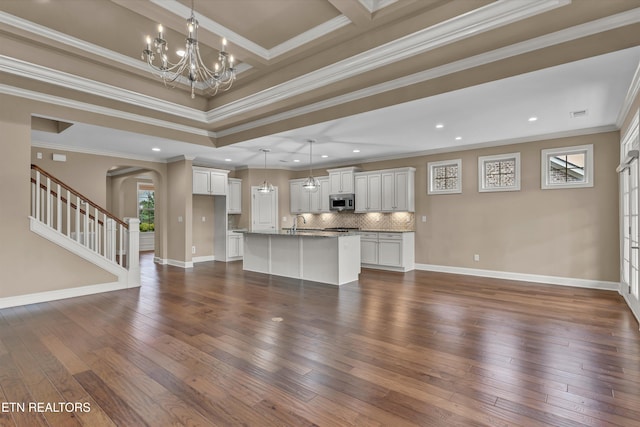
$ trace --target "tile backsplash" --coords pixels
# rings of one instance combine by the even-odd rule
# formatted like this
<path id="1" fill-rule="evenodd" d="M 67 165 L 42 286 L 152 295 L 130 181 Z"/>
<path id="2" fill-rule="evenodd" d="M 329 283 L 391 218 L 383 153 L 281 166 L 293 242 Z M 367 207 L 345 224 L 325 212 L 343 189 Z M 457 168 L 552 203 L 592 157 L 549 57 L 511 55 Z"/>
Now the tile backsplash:
<path id="1" fill-rule="evenodd" d="M 366 229 L 377 230 L 393 230 L 406 231 L 415 229 L 414 217 L 414 213 L 405 212 L 385 213 L 365 213 L 367 214 L 339 212 L 341 213 L 303 214 L 307 224 L 304 225 L 302 219 L 297 219 L 299 228 L 323 228 L 342 227 Z M 293 225 L 293 222 L 281 223 L 281 227 L 287 228 Z M 294 220 L 293 216 L 290 220 Z"/>

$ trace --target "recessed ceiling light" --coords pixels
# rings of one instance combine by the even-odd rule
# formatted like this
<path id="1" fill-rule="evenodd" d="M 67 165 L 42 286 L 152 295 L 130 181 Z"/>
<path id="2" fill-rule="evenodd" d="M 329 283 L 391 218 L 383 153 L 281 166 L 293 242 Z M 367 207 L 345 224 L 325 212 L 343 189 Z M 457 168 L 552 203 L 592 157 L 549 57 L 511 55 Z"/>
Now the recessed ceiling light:
<path id="1" fill-rule="evenodd" d="M 328 155 L 323 155 L 320 157 L 324 158 L 328 158 Z"/>
<path id="2" fill-rule="evenodd" d="M 361 151 L 359 149 L 355 149 L 354 148 L 353 153 L 358 153 Z"/>
<path id="3" fill-rule="evenodd" d="M 462 139 L 462 137 L 458 136 L 454 138 L 456 139 L 454 140 L 458 140 L 458 141 Z"/>
<path id="4" fill-rule="evenodd" d="M 225 158 L 227 159 L 223 159 L 227 162 L 229 162 L 233 160 L 229 158 Z"/>
<path id="5" fill-rule="evenodd" d="M 534 116 L 531 117 L 527 120 L 530 122 L 534 122 L 538 120 L 538 118 Z"/>
<path id="6" fill-rule="evenodd" d="M 153 150 L 152 151 L 156 152 L 160 152 L 161 150 L 160 148 L 156 147 L 155 147 L 151 149 Z"/>
<path id="7" fill-rule="evenodd" d="M 298 159 L 294 159 L 293 162 L 300 162 L 300 160 Z"/>
<path id="8" fill-rule="evenodd" d="M 444 127 L 445 126 L 441 123 L 437 123 L 435 127 L 438 129 L 440 129 Z"/>

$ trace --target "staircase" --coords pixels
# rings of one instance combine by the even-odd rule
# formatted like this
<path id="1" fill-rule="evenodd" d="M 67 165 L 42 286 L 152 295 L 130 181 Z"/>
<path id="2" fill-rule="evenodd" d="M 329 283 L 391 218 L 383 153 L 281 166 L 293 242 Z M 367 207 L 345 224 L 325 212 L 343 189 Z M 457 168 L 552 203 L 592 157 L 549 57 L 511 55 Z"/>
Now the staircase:
<path id="1" fill-rule="evenodd" d="M 92 286 L 80 294 L 96 293 L 105 290 L 124 289 L 140 285 L 139 250 L 139 218 L 130 218 L 124 221 L 116 217 L 80 193 L 37 166 L 31 164 L 31 205 L 30 226 L 32 231 L 103 269 L 117 277 L 117 283 L 111 285 L 108 289 Z"/>

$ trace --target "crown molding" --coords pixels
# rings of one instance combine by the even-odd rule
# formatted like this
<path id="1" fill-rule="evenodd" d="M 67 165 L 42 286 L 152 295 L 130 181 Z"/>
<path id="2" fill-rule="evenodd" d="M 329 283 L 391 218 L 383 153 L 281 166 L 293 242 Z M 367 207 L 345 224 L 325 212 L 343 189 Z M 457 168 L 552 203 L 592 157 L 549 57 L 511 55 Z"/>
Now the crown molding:
<path id="1" fill-rule="evenodd" d="M 471 11 L 467 13 L 395 40 L 293 79 L 239 100 L 231 102 L 207 112 L 207 123 L 213 123 L 223 120 L 308 92 L 411 57 L 514 22 L 569 4 L 571 0 L 548 0 L 506 1 L 502 0 Z"/>
<path id="2" fill-rule="evenodd" d="M 640 62 L 634 74 L 632 81 L 628 90 L 624 101 L 621 109 L 619 113 L 616 121 L 616 125 L 621 128 L 626 118 L 627 117 L 634 102 L 640 95 Z"/>
<path id="3" fill-rule="evenodd" d="M 0 55 L 0 71 L 58 86 L 138 106 L 184 118 L 205 122 L 205 113 L 199 110 L 181 105 L 131 91 L 71 74 L 3 55 Z"/>
<path id="4" fill-rule="evenodd" d="M 293 50 L 344 27 L 353 23 L 346 16 L 340 15 L 298 35 L 272 48 L 268 52 L 268 59 L 273 59 L 290 51 Z"/>
<path id="5" fill-rule="evenodd" d="M 631 11 L 611 16 L 562 30 L 556 32 L 487 52 L 376 85 L 304 106 L 279 113 L 223 130 L 217 132 L 218 137 L 223 137 L 325 109 L 405 87 L 440 77 L 505 59 L 588 36 L 604 31 L 640 22 L 640 7 Z M 637 93 L 640 77 L 637 71 L 632 86 L 636 88 Z M 633 96 L 629 102 L 633 102 Z"/>
<path id="6" fill-rule="evenodd" d="M 270 49 L 265 48 L 207 17 L 196 12 L 196 17 L 199 23 L 199 27 L 219 36 L 223 36 L 236 45 L 244 49 L 265 60 L 271 60 L 294 49 L 298 48 L 318 38 L 322 37 L 351 23 L 347 17 L 342 15 L 325 22 L 286 41 Z M 178 16 L 190 16 L 191 8 L 188 7 L 175 0 L 149 0 L 154 4 Z"/>
<path id="7" fill-rule="evenodd" d="M 213 138 L 217 137 L 216 133 L 195 127 L 187 126 L 168 121 L 151 118 L 147 116 L 125 112 L 118 110 L 56 96 L 41 93 L 29 90 L 6 85 L 0 83 L 0 93 L 41 102 L 103 115 L 146 124 L 196 135 Z"/>
<path id="8" fill-rule="evenodd" d="M 219 36 L 224 36 L 227 40 L 240 47 L 264 59 L 269 59 L 269 51 L 265 48 L 222 25 L 214 21 L 203 15 L 196 12 L 196 18 L 198 21 L 199 27 Z M 153 4 L 166 10 L 173 14 L 187 19 L 191 13 L 191 8 L 182 4 L 176 0 L 148 0 Z"/>
<path id="9" fill-rule="evenodd" d="M 423 40 L 419 49 L 435 48 L 434 43 L 446 42 L 432 34 L 434 26 L 417 33 L 420 37 L 413 34 L 298 78 L 207 112 L 183 106 L 108 85 L 60 72 L 5 56 L 0 56 L 0 70 L 49 83 L 57 84 L 75 90 L 80 90 L 78 82 L 84 91 L 140 106 L 210 124 L 298 94 L 327 83 L 324 78 L 338 79 L 346 77 L 344 73 L 359 73 L 358 64 L 387 55 L 390 44 L 399 43 L 395 46 L 407 54 L 416 54 L 412 44 L 420 42 L 413 37 Z M 360 99 L 480 65 L 598 33 L 604 31 L 640 22 L 640 7 L 618 14 L 603 18 L 499 49 L 357 91 L 224 130 L 217 133 L 102 107 L 6 86 L 0 87 L 0 92 L 126 119 L 213 138 L 224 136 Z M 569 0 L 522 2 L 503 1 L 494 3 L 438 25 L 440 33 L 445 26 L 456 25 L 459 29 L 458 37 L 466 37 L 479 31 L 487 31 L 493 25 L 506 25 L 512 19 L 523 19 L 527 10 L 532 14 L 567 4 Z M 474 20 L 485 19 L 488 13 L 498 14 L 494 20 L 473 26 Z M 8 14 L 0 11 L 0 22 L 6 22 Z M 501 9 L 489 9 L 497 4 Z M 465 24 L 474 28 L 465 30 Z M 81 42 L 85 47 L 94 45 Z M 384 65 L 378 61 L 376 66 Z M 432 38 L 429 44 L 428 35 Z"/>
<path id="10" fill-rule="evenodd" d="M 369 13 L 373 13 L 392 4 L 398 0 L 358 0 L 367 10 Z"/>

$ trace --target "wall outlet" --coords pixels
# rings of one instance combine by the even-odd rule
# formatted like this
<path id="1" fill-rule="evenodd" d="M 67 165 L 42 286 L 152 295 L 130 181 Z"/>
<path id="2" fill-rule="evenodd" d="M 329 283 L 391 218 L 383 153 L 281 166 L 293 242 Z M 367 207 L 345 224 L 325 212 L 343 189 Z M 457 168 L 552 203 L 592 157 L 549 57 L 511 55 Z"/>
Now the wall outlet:
<path id="1" fill-rule="evenodd" d="M 287 216 L 283 216 L 282 218 L 282 222 L 287 222 Z"/>
<path id="2" fill-rule="evenodd" d="M 423 222 L 426 222 L 427 220 L 426 214 L 425 216 L 424 214 L 421 218 L 422 223 Z"/>
<path id="3" fill-rule="evenodd" d="M 196 246 L 192 246 L 192 254 L 196 254 Z"/>
<path id="4" fill-rule="evenodd" d="M 183 218 L 182 216 L 178 216 L 178 222 L 181 223 L 183 222 Z"/>
<path id="5" fill-rule="evenodd" d="M 206 220 L 205 216 L 202 216 L 202 222 L 205 222 Z"/>
<path id="6" fill-rule="evenodd" d="M 42 159 L 43 157 L 43 156 L 42 152 L 37 152 L 36 157 L 38 159 Z"/>
<path id="7" fill-rule="evenodd" d="M 480 255 L 478 254 L 474 254 L 474 257 L 473 258 L 475 262 L 479 262 L 480 260 Z"/>

